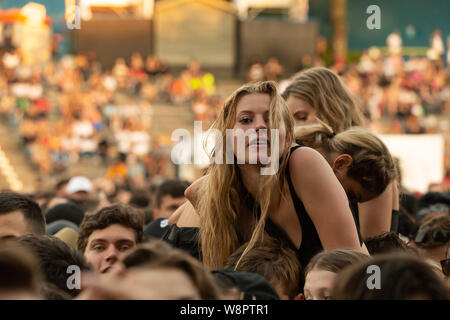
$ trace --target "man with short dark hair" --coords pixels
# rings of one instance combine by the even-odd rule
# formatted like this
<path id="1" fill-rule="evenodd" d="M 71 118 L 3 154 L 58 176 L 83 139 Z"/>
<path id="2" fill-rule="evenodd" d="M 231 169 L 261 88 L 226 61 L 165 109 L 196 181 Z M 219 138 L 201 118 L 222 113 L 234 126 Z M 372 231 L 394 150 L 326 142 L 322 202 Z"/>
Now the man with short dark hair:
<path id="1" fill-rule="evenodd" d="M 45 234 L 46 225 L 44 216 L 38 204 L 30 198 L 15 192 L 0 192 L 0 240 L 14 238 L 29 234 L 37 235 L 41 235 Z"/>
<path id="2" fill-rule="evenodd" d="M 185 181 L 175 180 L 166 180 L 159 186 L 156 195 L 156 207 L 153 212 L 155 219 L 162 218 L 169 218 L 174 211 L 179 207 L 186 201 L 184 194 L 185 191 L 189 185 L 189 183 Z"/>
<path id="3" fill-rule="evenodd" d="M 105 207 L 94 214 L 86 215 L 80 225 L 78 241 L 78 248 L 84 255 L 87 260 L 98 273 L 107 273 L 111 268 L 126 251 L 134 247 L 143 240 L 143 216 L 130 206 L 117 204 L 111 206 Z"/>
<path id="4" fill-rule="evenodd" d="M 181 205 L 185 203 L 186 199 L 184 195 L 185 190 L 189 187 L 189 183 L 185 181 L 175 180 L 165 180 L 158 188 L 156 192 L 156 207 L 153 211 L 154 220 L 146 226 L 145 231 L 144 230 L 146 236 L 150 236 L 156 238 L 161 238 L 169 228 L 168 227 L 168 219 Z"/>

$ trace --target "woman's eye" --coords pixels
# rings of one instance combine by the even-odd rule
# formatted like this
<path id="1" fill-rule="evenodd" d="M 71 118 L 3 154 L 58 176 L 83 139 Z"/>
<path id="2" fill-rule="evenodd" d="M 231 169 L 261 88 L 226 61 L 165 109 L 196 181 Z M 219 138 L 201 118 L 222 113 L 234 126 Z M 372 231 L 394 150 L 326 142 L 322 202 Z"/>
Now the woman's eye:
<path id="1" fill-rule="evenodd" d="M 250 123 L 251 120 L 248 118 L 243 118 L 238 121 L 242 124 L 246 124 Z"/>
<path id="2" fill-rule="evenodd" d="M 294 115 L 297 120 L 302 121 L 306 121 L 308 119 L 308 115 L 303 113 L 297 113 Z"/>

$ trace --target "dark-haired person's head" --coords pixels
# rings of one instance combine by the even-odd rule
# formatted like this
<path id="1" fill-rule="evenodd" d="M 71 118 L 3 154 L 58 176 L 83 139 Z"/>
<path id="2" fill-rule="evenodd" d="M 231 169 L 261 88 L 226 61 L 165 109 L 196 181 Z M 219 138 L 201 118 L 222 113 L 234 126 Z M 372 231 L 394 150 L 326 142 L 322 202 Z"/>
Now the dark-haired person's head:
<path id="1" fill-rule="evenodd" d="M 443 278 L 438 275 L 429 264 L 418 257 L 408 254 L 390 253 L 377 256 L 369 260 L 349 267 L 339 273 L 335 280 L 332 295 L 333 299 L 340 300 L 447 300 L 449 297 L 448 289 Z"/>
<path id="2" fill-rule="evenodd" d="M 14 238 L 29 234 L 40 235 L 45 234 L 45 227 L 46 225 L 44 216 L 38 204 L 29 197 L 13 192 L 0 192 L 0 240 Z"/>
<path id="3" fill-rule="evenodd" d="M 450 214 L 450 195 L 445 193 L 437 192 L 428 192 L 419 199 L 418 204 L 418 209 L 416 212 L 416 219 L 420 224 L 431 218 L 442 215 L 446 214 Z"/>
<path id="4" fill-rule="evenodd" d="M 80 226 L 78 241 L 78 248 L 84 255 L 87 260 L 97 272 L 104 273 L 108 271 L 126 251 L 134 247 L 143 240 L 143 216 L 132 207 L 119 204 L 116 204 L 111 206 L 105 207 L 93 214 L 85 216 Z"/>
<path id="5" fill-rule="evenodd" d="M 134 190 L 131 195 L 131 200 L 130 198 L 129 205 L 130 205 L 141 210 L 145 220 L 143 225 L 146 225 L 152 221 L 153 221 L 153 215 L 152 211 L 150 207 L 151 203 L 150 191 L 143 189 L 137 189 L 139 190 Z"/>
<path id="6" fill-rule="evenodd" d="M 88 266 L 86 261 L 82 254 L 69 246 L 61 240 L 57 238 L 49 236 L 37 236 L 27 235 L 18 239 L 18 242 L 33 252 L 39 263 L 44 274 L 45 280 L 47 282 L 56 285 L 59 289 L 73 297 L 79 294 L 80 290 L 76 288 L 70 289 L 67 285 L 68 278 L 71 274 L 68 271 L 69 266 L 77 266 L 80 271 L 88 270 Z"/>
<path id="7" fill-rule="evenodd" d="M 186 181 L 174 180 L 165 180 L 158 188 L 156 194 L 156 206 L 153 211 L 154 219 L 162 218 L 166 218 L 170 217 L 175 210 L 183 204 L 186 200 L 184 192 L 190 184 Z"/>
<path id="8" fill-rule="evenodd" d="M 31 252 L 24 247 L 19 245 L 16 243 L 8 243 L 8 244 L 0 246 L 0 300 L 31 300 L 40 299 L 39 290 L 42 279 L 38 262 Z"/>
<path id="9" fill-rule="evenodd" d="M 79 226 L 84 216 L 84 211 L 75 204 L 71 203 L 62 203 L 53 207 L 46 212 L 46 220 L 47 224 L 60 220 L 64 220 L 69 221 L 73 223 L 78 226 Z"/>
<path id="10" fill-rule="evenodd" d="M 256 273 L 267 279 L 273 286 L 276 290 L 281 300 L 285 300 L 294 299 L 299 292 L 298 283 L 299 285 L 301 274 L 301 267 L 294 251 L 275 239 L 270 238 L 255 245 L 245 256 L 241 257 L 248 244 L 246 243 L 236 250 L 228 259 L 225 268 L 241 272 L 247 272 Z"/>
<path id="11" fill-rule="evenodd" d="M 394 251 L 406 251 L 407 247 L 406 243 L 394 232 L 388 232 L 372 237 L 367 238 L 364 242 L 368 250 L 371 255 L 391 252 Z"/>
<path id="12" fill-rule="evenodd" d="M 439 262 L 447 258 L 446 257 L 448 244 L 450 243 L 450 214 L 444 214 L 446 215 L 437 216 L 428 220 L 420 226 L 414 240 L 414 244 L 418 249 L 420 256 L 427 259 L 431 259 L 439 263 Z"/>

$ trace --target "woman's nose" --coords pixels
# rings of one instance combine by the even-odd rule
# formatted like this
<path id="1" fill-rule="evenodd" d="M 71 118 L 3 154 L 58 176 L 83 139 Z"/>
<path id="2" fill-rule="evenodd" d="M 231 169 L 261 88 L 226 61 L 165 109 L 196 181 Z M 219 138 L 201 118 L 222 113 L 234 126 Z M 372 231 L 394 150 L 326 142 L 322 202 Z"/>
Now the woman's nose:
<path id="1" fill-rule="evenodd" d="M 267 125 L 265 120 L 261 115 L 259 118 L 259 116 L 255 118 L 255 129 L 258 130 L 263 129 L 267 129 Z"/>

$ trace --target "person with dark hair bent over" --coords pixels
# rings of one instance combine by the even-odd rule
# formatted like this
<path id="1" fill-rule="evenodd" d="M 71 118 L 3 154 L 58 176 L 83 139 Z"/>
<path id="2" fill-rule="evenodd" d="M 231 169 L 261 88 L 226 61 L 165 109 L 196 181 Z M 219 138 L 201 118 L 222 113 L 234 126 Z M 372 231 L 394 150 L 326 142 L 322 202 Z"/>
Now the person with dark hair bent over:
<path id="1" fill-rule="evenodd" d="M 25 196 L 14 192 L 0 192 L 0 240 L 19 237 L 27 234 L 40 235 L 45 234 L 45 229 L 46 225 L 44 216 L 39 206 L 36 202 Z"/>
<path id="2" fill-rule="evenodd" d="M 128 250 L 134 247 L 143 240 L 143 216 L 131 207 L 118 204 L 100 209 L 97 213 L 85 216 L 80 226 L 78 242 L 78 248 L 84 255 L 87 261 L 92 264 L 93 269 L 100 273 L 104 273 L 108 272 L 121 256 Z"/>
<path id="3" fill-rule="evenodd" d="M 88 270 L 88 266 L 82 254 L 69 246 L 59 239 L 54 237 L 44 235 L 40 236 L 27 235 L 17 239 L 17 242 L 31 251 L 38 260 L 46 282 L 54 285 L 60 290 L 74 298 L 81 291 L 76 288 L 70 289 L 67 285 L 67 280 L 69 275 L 67 272 L 69 266 L 74 265 L 80 268 L 80 270 L 84 271 Z"/>

